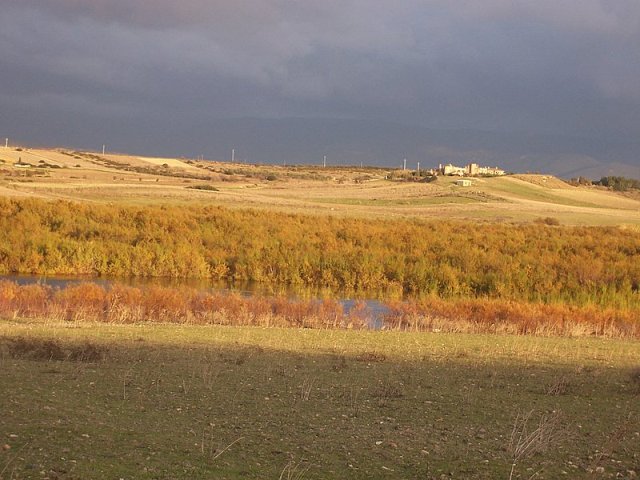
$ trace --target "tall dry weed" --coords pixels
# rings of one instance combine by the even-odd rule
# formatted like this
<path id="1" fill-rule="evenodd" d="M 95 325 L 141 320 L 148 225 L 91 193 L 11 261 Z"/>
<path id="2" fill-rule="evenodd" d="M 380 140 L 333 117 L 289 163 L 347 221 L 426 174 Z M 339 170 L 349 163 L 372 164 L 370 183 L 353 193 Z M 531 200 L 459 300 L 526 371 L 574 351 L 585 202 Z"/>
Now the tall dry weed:
<path id="1" fill-rule="evenodd" d="M 246 296 L 230 292 L 202 291 L 190 288 L 174 288 L 157 286 L 135 287 L 118 284 L 104 286 L 93 283 L 77 284 L 58 289 L 38 284 L 20 286 L 12 282 L 0 281 L 0 315 L 5 318 L 44 318 L 69 321 L 89 321 L 115 323 L 161 322 L 172 323 L 237 325 L 271 327 L 318 328 L 372 328 L 374 315 L 365 302 L 358 302 L 347 312 L 338 300 L 301 300 L 284 297 Z M 387 304 L 387 312 L 382 315 L 384 329 L 403 331 L 417 331 L 557 336 L 599 336 L 623 338 L 640 338 L 640 311 L 629 309 L 604 309 L 590 306 L 578 307 L 561 304 L 548 305 L 484 299 L 444 300 L 435 296 L 419 301 L 398 301 Z"/>
<path id="2" fill-rule="evenodd" d="M 383 317 L 386 328 L 398 330 L 435 331 L 478 333 L 504 333 L 520 335 L 593 336 L 632 338 L 640 338 L 640 312 L 634 310 L 612 309 L 604 309 L 590 306 L 586 307 L 577 307 L 559 304 L 555 305 L 536 304 L 497 300 L 475 299 L 449 301 L 435 297 L 420 301 L 396 302 L 389 304 L 389 312 Z"/>

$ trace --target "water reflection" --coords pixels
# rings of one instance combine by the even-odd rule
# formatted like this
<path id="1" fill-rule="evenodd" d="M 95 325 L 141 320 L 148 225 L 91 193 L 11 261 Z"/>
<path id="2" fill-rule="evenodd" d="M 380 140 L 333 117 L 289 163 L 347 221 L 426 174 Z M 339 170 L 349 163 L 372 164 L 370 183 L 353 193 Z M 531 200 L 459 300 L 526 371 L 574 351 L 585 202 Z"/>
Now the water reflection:
<path id="1" fill-rule="evenodd" d="M 14 282 L 20 285 L 26 285 L 39 283 L 56 288 L 60 288 L 81 283 L 90 282 L 107 287 L 112 284 L 118 283 L 134 287 L 159 286 L 166 287 L 187 287 L 205 291 L 235 293 L 246 297 L 257 296 L 283 296 L 291 300 L 313 300 L 334 299 L 340 303 L 346 314 L 353 314 L 360 317 L 368 323 L 370 328 L 377 329 L 382 328 L 384 315 L 389 312 L 388 306 L 376 299 L 365 295 L 345 292 L 336 292 L 326 289 L 295 288 L 288 286 L 276 286 L 260 284 L 255 282 L 237 283 L 230 283 L 205 279 L 146 278 L 135 277 L 127 278 L 118 278 L 83 276 L 50 276 L 19 274 L 0 275 L 0 279 Z"/>

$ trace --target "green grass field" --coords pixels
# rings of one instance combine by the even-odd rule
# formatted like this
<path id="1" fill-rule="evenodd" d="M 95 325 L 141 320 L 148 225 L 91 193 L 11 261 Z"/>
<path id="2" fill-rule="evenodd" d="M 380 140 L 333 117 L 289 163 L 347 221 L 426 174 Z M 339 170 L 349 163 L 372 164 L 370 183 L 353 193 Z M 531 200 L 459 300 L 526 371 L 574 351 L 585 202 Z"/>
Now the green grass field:
<path id="1" fill-rule="evenodd" d="M 571 206 L 597 208 L 603 208 L 602 205 L 586 201 L 575 200 L 562 195 L 562 190 L 557 190 L 549 189 L 535 185 L 515 181 L 510 177 L 492 179 L 488 186 L 488 190 L 495 194 L 502 193 L 510 194 L 516 199 L 522 201 L 528 200 L 553 204 Z"/>
<path id="2" fill-rule="evenodd" d="M 634 478 L 640 471 L 640 381 L 634 369 L 640 367 L 640 344 L 635 342 L 587 339 L 498 336 L 151 325 L 99 325 L 12 320 L 0 324 L 0 479 L 43 478 L 58 479 L 121 478 L 131 479 L 262 478 L 287 479 L 364 478 Z"/>

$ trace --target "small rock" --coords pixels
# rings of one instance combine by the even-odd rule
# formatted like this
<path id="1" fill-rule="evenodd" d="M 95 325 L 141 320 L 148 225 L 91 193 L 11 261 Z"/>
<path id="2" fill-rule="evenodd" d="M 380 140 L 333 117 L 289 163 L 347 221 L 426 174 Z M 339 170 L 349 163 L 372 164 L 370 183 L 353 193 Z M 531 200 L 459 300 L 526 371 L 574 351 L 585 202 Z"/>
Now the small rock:
<path id="1" fill-rule="evenodd" d="M 2 447 L 2 450 L 5 451 L 12 449 L 10 448 L 12 447 L 8 444 L 4 444 Z"/>

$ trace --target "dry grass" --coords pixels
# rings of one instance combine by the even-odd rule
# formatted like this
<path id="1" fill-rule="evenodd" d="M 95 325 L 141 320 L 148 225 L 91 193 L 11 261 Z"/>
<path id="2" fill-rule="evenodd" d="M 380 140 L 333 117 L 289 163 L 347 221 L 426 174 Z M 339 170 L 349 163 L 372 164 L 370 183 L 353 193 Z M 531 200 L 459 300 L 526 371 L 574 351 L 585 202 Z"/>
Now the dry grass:
<path id="1" fill-rule="evenodd" d="M 259 166 L 115 155 L 104 156 L 79 152 L 33 149 L 9 150 L 0 152 L 7 165 L 1 175 L 9 188 L 0 188 L 0 194 L 74 200 L 138 204 L 161 203 L 182 204 L 213 204 L 236 208 L 252 208 L 319 215 L 350 216 L 373 218 L 446 218 L 477 221 L 527 222 L 542 218 L 552 218 L 564 225 L 605 225 L 640 224 L 640 200 L 589 187 L 572 187 L 551 176 L 522 175 L 508 178 L 478 179 L 472 191 L 464 191 L 464 203 L 460 203 L 461 194 L 446 177 L 432 183 L 399 182 L 384 180 L 391 170 L 378 169 Z M 19 171 L 10 166 L 19 159 L 37 165 L 42 162 L 63 167 L 43 169 L 42 175 L 33 176 L 34 172 Z M 201 191 L 187 188 L 193 181 L 189 176 L 212 179 L 206 184 L 219 191 Z"/>
<path id="2" fill-rule="evenodd" d="M 482 333 L 497 333 L 521 335 L 555 335 L 572 337 L 581 336 L 598 336 L 640 338 L 640 313 L 636 310 L 605 309 L 596 307 L 574 307 L 562 304 L 546 305 L 494 300 L 475 299 L 448 301 L 433 297 L 422 301 L 393 302 L 389 304 L 389 312 L 384 316 L 385 328 L 392 329 L 415 331 Z"/>
<path id="3" fill-rule="evenodd" d="M 204 291 L 191 288 L 174 288 L 151 286 L 141 288 L 117 284 L 106 286 L 90 283 L 77 284 L 58 289 L 42 284 L 20 285 L 7 281 L 0 281 L 0 318 L 45 318 L 50 320 L 70 322 L 103 322 L 117 324 L 156 323 L 176 323 L 200 325 L 219 325 L 329 329 L 368 329 L 376 325 L 376 318 L 362 301 L 347 312 L 338 300 L 298 300 L 285 297 L 243 296 L 235 293 Z M 640 312 L 633 310 L 622 310 L 587 307 L 580 308 L 563 305 L 546 305 L 482 299 L 446 301 L 435 297 L 421 301 L 392 302 L 384 307 L 388 310 L 382 316 L 382 329 L 386 330 L 580 337 L 589 336 L 620 338 L 640 338 Z M 366 352 L 363 361 L 384 361 L 384 355 L 377 352 Z"/>
<path id="4" fill-rule="evenodd" d="M 537 422 L 533 421 L 534 410 L 524 413 L 519 413 L 516 417 L 507 448 L 507 452 L 512 456 L 512 467 L 509 476 L 509 480 L 515 477 L 517 465 L 524 459 L 531 457 L 537 454 L 544 454 L 558 442 L 562 434 L 561 422 L 562 416 L 562 412 L 554 411 L 549 414 L 542 414 L 539 418 Z"/>

